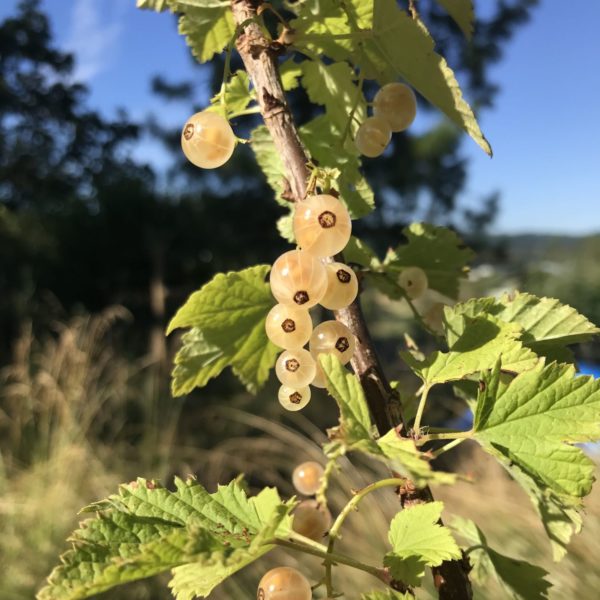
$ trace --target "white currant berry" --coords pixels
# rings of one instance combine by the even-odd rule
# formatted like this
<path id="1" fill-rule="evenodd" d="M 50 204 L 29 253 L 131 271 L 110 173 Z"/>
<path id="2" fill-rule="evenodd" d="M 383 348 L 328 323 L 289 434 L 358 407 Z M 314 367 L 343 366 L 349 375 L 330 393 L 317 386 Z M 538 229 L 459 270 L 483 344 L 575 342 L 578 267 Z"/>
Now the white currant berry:
<path id="1" fill-rule="evenodd" d="M 355 347 L 355 338 L 351 331 L 343 324 L 335 320 L 330 320 L 319 324 L 314 330 L 311 336 L 309 344 L 311 354 L 316 358 L 322 353 L 334 354 L 344 364 L 348 363 L 354 355 Z"/>
<path id="2" fill-rule="evenodd" d="M 443 333 L 444 313 L 444 304 L 440 302 L 436 302 L 423 313 L 422 318 L 426 325 L 432 330 L 437 333 Z"/>
<path id="3" fill-rule="evenodd" d="M 426 274 L 420 267 L 406 267 L 400 274 L 398 281 L 398 283 L 404 290 L 410 299 L 415 299 L 420 297 L 428 289 L 428 279 Z"/>
<path id="4" fill-rule="evenodd" d="M 270 311 L 267 316 L 265 323 L 265 329 L 268 337 L 274 344 L 287 350 L 302 348 L 308 341 L 313 330 L 312 320 L 308 310 L 289 304 L 277 304 Z"/>
<path id="5" fill-rule="evenodd" d="M 190 162 L 199 167 L 209 169 L 220 167 L 230 159 L 235 146 L 235 136 L 228 121 L 222 116 L 217 113 L 209 111 L 204 111 L 192 115 L 184 125 L 181 136 L 181 145 L 184 153 Z"/>
<path id="6" fill-rule="evenodd" d="M 321 541 L 328 531 L 332 523 L 332 517 L 330 512 L 326 506 L 322 506 L 315 500 L 304 500 L 294 509 L 293 516 L 292 529 L 297 533 L 315 541 Z"/>
<path id="7" fill-rule="evenodd" d="M 271 269 L 270 278 L 271 292 L 280 303 L 300 306 L 306 309 L 316 305 L 324 295 L 327 287 L 327 273 L 325 267 L 319 259 L 301 250 L 292 250 L 283 254 L 276 260 Z"/>
<path id="8" fill-rule="evenodd" d="M 299 388 L 283 385 L 279 388 L 278 399 L 282 407 L 287 410 L 293 412 L 301 410 L 309 403 L 311 396 L 310 388 L 306 386 Z"/>
<path id="9" fill-rule="evenodd" d="M 292 478 L 293 485 L 298 492 L 304 495 L 310 496 L 315 494 L 319 489 L 324 472 L 323 467 L 318 463 L 314 461 L 308 461 L 297 466 L 294 470 Z"/>
<path id="10" fill-rule="evenodd" d="M 336 310 L 344 308 L 351 304 L 357 296 L 358 290 L 358 280 L 355 273 L 349 266 L 339 262 L 325 264 L 327 272 L 328 282 L 327 289 L 320 303 L 323 307 L 332 310 Z"/>
<path id="11" fill-rule="evenodd" d="M 387 121 L 377 116 L 373 116 L 366 119 L 359 127 L 356 134 L 355 143 L 358 150 L 362 155 L 372 158 L 380 156 L 384 151 L 391 139 L 391 130 Z"/>
<path id="12" fill-rule="evenodd" d="M 316 359 L 316 373 L 310 385 L 314 386 L 314 387 L 323 389 L 327 387 L 327 379 L 323 370 L 317 359 Z"/>
<path id="13" fill-rule="evenodd" d="M 285 351 L 278 357 L 275 367 L 276 374 L 282 385 L 297 389 L 305 387 L 314 379 L 316 372 L 316 364 L 314 359 L 308 351 L 301 348 L 299 349 Z"/>
<path id="14" fill-rule="evenodd" d="M 409 127 L 415 119 L 417 107 L 416 97 L 412 89 L 403 83 L 395 82 L 383 86 L 376 94 L 373 101 L 373 109 L 374 115 L 387 121 L 393 133 L 403 131 Z"/>
<path id="15" fill-rule="evenodd" d="M 340 200 L 329 194 L 312 195 L 297 204 L 293 221 L 294 234 L 296 241 L 302 250 L 318 257 L 331 256 L 343 250 L 349 241 L 351 233 L 351 221 L 348 211 Z"/>
<path id="16" fill-rule="evenodd" d="M 304 575 L 294 568 L 288 567 L 277 567 L 267 572 L 260 581 L 257 591 L 257 600 L 312 600 L 312 591 L 310 583 Z"/>

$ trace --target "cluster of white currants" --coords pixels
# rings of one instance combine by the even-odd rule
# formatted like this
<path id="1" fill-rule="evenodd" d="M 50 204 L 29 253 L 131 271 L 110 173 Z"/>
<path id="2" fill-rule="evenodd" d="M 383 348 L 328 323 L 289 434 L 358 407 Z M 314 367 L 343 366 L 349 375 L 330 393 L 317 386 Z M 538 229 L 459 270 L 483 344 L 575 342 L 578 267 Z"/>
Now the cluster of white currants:
<path id="1" fill-rule="evenodd" d="M 290 567 L 277 567 L 267 572 L 260 581 L 257 591 L 257 600 L 310 600 L 312 596 L 311 585 L 307 578 L 299 571 Z M 319 505 L 315 499 L 301 501 L 294 510 L 292 528 L 297 533 L 319 542 L 327 533 L 331 525 L 332 517 L 327 507 Z M 301 494 L 311 496 L 317 493 L 320 486 L 324 472 L 323 468 L 318 462 L 310 461 L 298 465 L 294 471 L 292 480 L 295 488 Z"/>
<path id="2" fill-rule="evenodd" d="M 332 262 L 330 257 L 342 251 L 349 241 L 351 233 L 351 220 L 347 210 L 340 200 L 330 194 L 312 195 L 297 204 L 293 222 L 294 234 L 300 249 L 289 251 L 280 256 L 272 266 L 270 277 L 271 291 L 279 303 L 268 314 L 265 326 L 267 335 L 272 342 L 285 350 L 276 361 L 276 374 L 282 385 L 277 396 L 283 407 L 291 411 L 301 410 L 309 401 L 311 394 L 309 384 L 322 388 L 326 387 L 326 379 L 316 358 L 322 353 L 334 353 L 344 365 L 351 360 L 355 349 L 355 340 L 351 331 L 344 325 L 334 320 L 325 321 L 314 328 L 309 310 L 318 304 L 330 310 L 345 308 L 354 300 L 358 292 L 358 280 L 353 270 L 346 263 Z M 303 348 L 308 342 L 309 351 Z"/>
<path id="3" fill-rule="evenodd" d="M 372 158 L 380 156 L 384 151 L 391 139 L 392 132 L 402 132 L 412 124 L 416 115 L 416 98 L 412 89 L 403 83 L 395 82 L 383 86 L 376 94 L 373 101 L 373 116 L 369 117 L 362 123 L 357 131 L 355 141 L 357 148 L 362 155 Z"/>
<path id="4" fill-rule="evenodd" d="M 181 140 L 182 149 L 188 160 L 198 167 L 206 169 L 212 169 L 222 166 L 230 159 L 236 144 L 236 137 L 227 119 L 215 112 L 205 110 L 192 115 L 187 121 L 182 129 Z"/>

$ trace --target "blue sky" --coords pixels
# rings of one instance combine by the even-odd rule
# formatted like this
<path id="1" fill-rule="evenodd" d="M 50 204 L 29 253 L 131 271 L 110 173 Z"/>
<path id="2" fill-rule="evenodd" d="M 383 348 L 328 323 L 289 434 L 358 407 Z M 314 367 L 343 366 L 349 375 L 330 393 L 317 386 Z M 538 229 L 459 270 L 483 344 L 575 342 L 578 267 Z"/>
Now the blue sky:
<path id="1" fill-rule="evenodd" d="M 495 190 L 501 191 L 501 212 L 495 227 L 498 232 L 543 232 L 580 234 L 600 231 L 600 71 L 596 63 L 600 51 L 600 1 L 572 0 L 568 4 L 557 0 L 543 0 L 530 23 L 522 27 L 508 45 L 504 59 L 491 71 L 492 79 L 501 85 L 495 108 L 482 114 L 481 125 L 494 150 L 494 158 L 490 159 L 465 137 L 464 151 L 470 162 L 468 184 L 460 202 L 464 205 L 476 205 L 480 198 Z M 149 78 L 156 73 L 164 74 L 172 81 L 194 77 L 198 90 L 198 101 L 203 102 L 201 72 L 193 67 L 183 40 L 177 36 L 174 18 L 135 9 L 135 0 L 44 0 L 43 5 L 50 14 L 59 46 L 75 52 L 78 58 L 77 77 L 90 85 L 90 104 L 111 115 L 117 107 L 125 107 L 135 119 L 154 111 L 164 123 L 178 124 L 188 116 L 184 107 L 159 101 L 150 94 Z M 135 150 L 138 157 L 152 162 L 161 160 L 161 148 L 148 143 Z M 0 19 L 13 12 L 18 0 L 1 0 Z M 489 0 L 479 0 L 475 6 L 484 7 Z"/>

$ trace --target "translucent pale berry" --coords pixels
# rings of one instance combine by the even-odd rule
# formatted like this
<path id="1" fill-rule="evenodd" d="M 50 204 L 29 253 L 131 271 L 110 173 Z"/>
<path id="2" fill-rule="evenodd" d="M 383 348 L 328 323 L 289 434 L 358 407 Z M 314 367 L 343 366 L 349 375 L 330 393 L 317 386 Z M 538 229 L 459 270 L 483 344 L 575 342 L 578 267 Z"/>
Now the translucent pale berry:
<path id="1" fill-rule="evenodd" d="M 313 195 L 297 204 L 293 223 L 295 239 L 302 250 L 318 257 L 331 256 L 343 250 L 349 240 L 351 233 L 351 221 L 348 211 L 341 201 L 330 194 Z"/>
<path id="2" fill-rule="evenodd" d="M 327 264 L 326 266 L 328 281 L 327 289 L 320 303 L 323 307 L 332 310 L 336 310 L 344 308 L 353 302 L 357 295 L 358 291 L 358 280 L 353 270 L 348 266 L 343 263 L 336 262 Z"/>
<path id="3" fill-rule="evenodd" d="M 268 337 L 274 344 L 285 349 L 289 350 L 303 347 L 308 341 L 312 332 L 313 327 L 311 318 L 308 310 L 289 304 L 276 304 L 267 315 L 265 325 L 265 329 Z"/>
<path id="4" fill-rule="evenodd" d="M 362 123 L 357 131 L 355 142 L 358 150 L 362 155 L 373 158 L 381 155 L 389 143 L 391 138 L 391 130 L 386 120 L 379 117 L 374 116 L 368 118 Z"/>
<path id="5" fill-rule="evenodd" d="M 314 379 L 316 372 L 316 364 L 314 359 L 309 352 L 303 349 L 296 349 L 289 351 L 284 351 L 279 357 L 276 362 L 275 368 L 277 376 L 282 385 L 297 389 L 305 387 Z"/>
<path id="6" fill-rule="evenodd" d="M 317 388 L 327 388 L 327 380 L 323 370 L 319 363 L 316 361 L 316 373 L 314 379 L 311 381 L 311 385 Z"/>
<path id="7" fill-rule="evenodd" d="M 351 331 L 343 324 L 335 320 L 330 320 L 319 324 L 314 330 L 311 336 L 309 344 L 311 354 L 316 358 L 320 353 L 330 353 L 336 355 L 343 365 L 349 362 L 354 354 L 355 348 L 355 338 Z"/>
<path id="8" fill-rule="evenodd" d="M 300 250 L 293 250 L 282 254 L 275 262 L 272 267 L 270 277 L 271 292 L 280 303 L 300 306 L 306 309 L 316 305 L 324 295 L 327 287 L 327 272 L 322 262 L 312 255 Z"/>
<path id="9" fill-rule="evenodd" d="M 211 111 L 204 111 L 195 114 L 189 118 L 183 128 L 181 136 L 181 145 L 184 153 L 190 162 L 199 167 L 209 169 L 220 167 L 228 161 L 232 154 L 235 146 L 235 136 L 228 122 L 223 116 Z"/>
<path id="10" fill-rule="evenodd" d="M 312 461 L 308 461 L 297 466 L 293 472 L 292 481 L 295 488 L 300 493 L 308 496 L 313 495 L 317 492 L 320 486 L 324 471 L 323 467 L 319 463 Z"/>
<path id="11" fill-rule="evenodd" d="M 395 82 L 383 86 L 376 94 L 373 101 L 373 109 L 374 115 L 387 121 L 390 127 L 393 132 L 399 132 L 408 128 L 414 120 L 416 115 L 417 105 L 415 94 L 411 88 L 403 83 Z"/>
<path id="12" fill-rule="evenodd" d="M 277 567 L 267 572 L 262 578 L 258 586 L 257 593 L 257 600 L 311 600 L 312 596 L 311 585 L 305 576 L 297 570 L 290 567 Z"/>
<path id="13" fill-rule="evenodd" d="M 328 532 L 332 522 L 332 517 L 330 512 L 326 507 L 321 505 L 315 500 L 304 500 L 298 504 L 293 513 L 293 518 L 292 529 L 296 532 L 315 541 L 321 541 Z"/>
<path id="14" fill-rule="evenodd" d="M 415 299 L 421 296 L 428 289 L 428 281 L 426 273 L 420 267 L 406 267 L 401 273 L 399 277 L 398 283 L 405 291 L 409 298 Z"/>
<path id="15" fill-rule="evenodd" d="M 278 399 L 282 407 L 287 410 L 293 412 L 298 411 L 305 407 L 309 403 L 311 396 L 311 392 L 308 386 L 298 388 L 282 385 L 279 390 L 278 395 Z"/>

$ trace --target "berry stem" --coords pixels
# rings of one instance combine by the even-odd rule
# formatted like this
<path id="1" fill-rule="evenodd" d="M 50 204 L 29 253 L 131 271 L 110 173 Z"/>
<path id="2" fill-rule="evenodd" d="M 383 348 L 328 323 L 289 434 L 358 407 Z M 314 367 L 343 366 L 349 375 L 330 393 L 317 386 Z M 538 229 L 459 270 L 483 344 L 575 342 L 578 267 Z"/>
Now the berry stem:
<path id="1" fill-rule="evenodd" d="M 462 440 L 472 438 L 474 434 L 474 430 L 467 430 L 469 431 L 458 432 L 432 433 L 423 435 L 418 438 L 415 443 L 419 446 L 423 445 L 428 442 L 438 440 Z"/>
<path id="2" fill-rule="evenodd" d="M 444 445 L 436 450 L 431 452 L 432 458 L 436 458 L 448 451 L 461 444 L 466 438 L 457 438 Z"/>
<path id="3" fill-rule="evenodd" d="M 418 437 L 420 430 L 421 422 L 430 389 L 430 386 L 425 385 L 423 388 L 416 414 L 413 427 L 413 430 Z"/>

